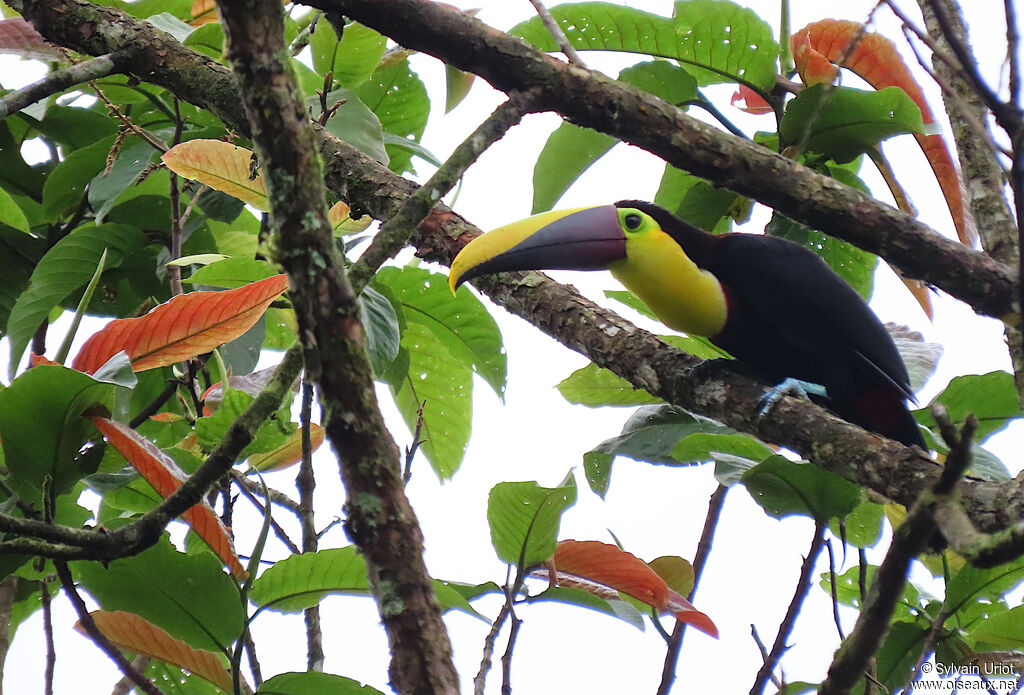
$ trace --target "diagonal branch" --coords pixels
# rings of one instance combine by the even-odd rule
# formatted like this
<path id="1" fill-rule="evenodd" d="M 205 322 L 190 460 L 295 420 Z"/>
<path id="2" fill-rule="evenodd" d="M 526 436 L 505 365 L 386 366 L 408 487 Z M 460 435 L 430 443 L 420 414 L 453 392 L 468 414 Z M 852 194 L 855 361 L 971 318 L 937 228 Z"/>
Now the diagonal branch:
<path id="1" fill-rule="evenodd" d="M 76 85 L 106 76 L 118 71 L 123 64 L 122 55 L 103 55 L 56 71 L 47 75 L 42 79 L 23 88 L 0 96 L 0 120 L 32 104 Z"/>
<path id="2" fill-rule="evenodd" d="M 462 69 L 479 75 L 504 92 L 533 90 L 537 110 L 551 110 L 579 125 L 602 131 L 649 151 L 677 167 L 727 189 L 759 201 L 815 229 L 821 229 L 885 258 L 908 277 L 924 280 L 971 304 L 976 311 L 998 317 L 1007 316 L 1018 301 L 1013 271 L 983 254 L 944 238 L 916 219 L 762 146 L 735 137 L 691 117 L 673 105 L 602 74 L 563 63 L 468 16 L 446 9 L 442 4 L 405 0 L 308 0 L 316 8 L 340 12 L 392 38 L 407 48 L 422 51 Z M 969 265 L 971 280 L 961 275 Z"/>

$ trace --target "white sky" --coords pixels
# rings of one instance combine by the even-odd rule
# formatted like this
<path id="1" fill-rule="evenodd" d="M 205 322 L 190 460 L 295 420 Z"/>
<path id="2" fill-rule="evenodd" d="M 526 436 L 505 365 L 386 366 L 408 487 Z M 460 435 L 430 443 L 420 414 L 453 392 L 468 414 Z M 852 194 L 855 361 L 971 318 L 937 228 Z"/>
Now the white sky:
<path id="1" fill-rule="evenodd" d="M 673 553 L 692 559 L 714 483 L 711 467 L 676 469 L 618 460 L 606 501 L 591 495 L 582 476 L 582 454 L 619 430 L 631 411 L 569 406 L 553 386 L 586 362 L 523 322 L 495 308 L 509 356 L 509 385 L 503 406 L 483 382 L 477 383 L 473 437 L 463 467 L 453 480 L 442 485 L 420 458 L 408 490 L 426 535 L 428 565 L 435 577 L 465 581 L 503 581 L 506 571 L 491 550 L 485 516 L 487 490 L 502 480 L 531 480 L 554 486 L 570 468 L 576 471 L 580 500 L 563 518 L 561 538 L 609 540 L 611 529 L 631 552 L 646 559 Z M 680 659 L 676 692 L 747 692 L 761 660 L 749 632 L 752 623 L 769 647 L 789 601 L 814 526 L 806 519 L 773 520 L 764 515 L 743 489 L 733 489 L 728 496 L 713 552 L 694 603 L 714 619 L 722 636 L 718 642 L 689 629 Z M 523 608 L 518 614 L 524 621 L 516 647 L 512 683 L 517 692 L 654 693 L 660 678 L 665 644 L 653 629 L 642 632 L 605 615 L 547 604 Z M 937 374 L 920 396 L 924 404 L 955 375 L 1009 368 L 999 326 L 944 296 L 937 297 L 935 322 L 931 325 L 891 272 L 879 272 L 873 306 L 883 320 L 907 324 L 946 349 Z M 469 170 L 454 209 L 485 230 L 530 214 L 532 165 L 557 117 L 529 116 Z M 370 600 L 328 598 L 323 605 L 328 671 L 353 677 L 386 691 L 387 646 Z M 559 207 L 607 203 L 621 198 L 653 198 L 662 172 L 659 159 L 621 145 L 584 175 Z M 423 145 L 443 158 L 503 99 L 479 79 L 465 103 L 444 116 L 443 70 L 434 60 L 416 56 L 413 63 L 430 90 L 434 108 Z M 838 643 L 828 595 L 815 587 L 808 598 L 783 663 L 786 680 L 820 681 Z M 55 612 L 58 654 L 56 692 L 109 693 L 117 671 L 85 639 L 67 629 L 75 621 L 66 602 L 58 601 Z M 885 148 L 926 222 L 949 236 L 953 226 L 916 142 L 905 136 Z M 301 617 L 264 617 L 254 623 L 255 638 L 265 675 L 305 668 L 305 644 Z M 41 692 L 43 645 L 38 615 L 21 628 L 8 659 L 5 684 L 10 692 Z M 454 611 L 447 619 L 465 692 L 470 692 L 489 625 Z M 864 20 L 873 4 L 864 0 L 821 2 L 794 0 L 792 27 L 826 17 Z M 480 7 L 479 19 L 503 30 L 533 14 L 527 0 L 454 1 L 460 8 Z M 321 527 L 340 511 L 342 496 L 333 459 L 323 453 L 316 464 Z M 970 17 L 982 64 L 997 71 L 1004 49 L 1000 18 Z M 559 273 L 602 303 L 602 290 L 617 287 L 608 274 Z M 0 59 L 4 86 L 30 81 L 29 64 Z M 1002 435 L 990 446 L 1016 472 L 1015 436 Z M 401 446 L 410 438 L 382 390 L 382 403 Z M 588 53 L 587 64 L 613 72 L 630 61 Z M 629 1 L 630 5 L 669 16 L 673 8 L 669 0 Z M 777 0 L 744 1 L 775 24 Z M 728 94 L 718 104 L 750 133 L 759 123 L 727 107 Z M 898 36 L 886 11 L 879 12 L 879 27 L 890 37 Z M 272 486 L 292 491 L 291 472 L 273 477 Z M 500 665 L 490 673 L 487 692 L 500 692 Z M 324 545 L 347 543 L 338 527 L 325 537 Z M 487 615 L 496 613 L 497 600 L 477 605 Z M 240 551 L 252 545 L 238 523 Z M 843 610 L 845 629 L 852 629 L 855 613 Z M 996 4 L 967 3 L 975 13 Z M 934 91 L 930 98 L 936 112 L 943 111 Z M 817 571 L 828 570 L 824 552 Z M 495 651 L 504 651 L 504 632 Z M 767 213 L 754 216 L 763 226 Z"/>

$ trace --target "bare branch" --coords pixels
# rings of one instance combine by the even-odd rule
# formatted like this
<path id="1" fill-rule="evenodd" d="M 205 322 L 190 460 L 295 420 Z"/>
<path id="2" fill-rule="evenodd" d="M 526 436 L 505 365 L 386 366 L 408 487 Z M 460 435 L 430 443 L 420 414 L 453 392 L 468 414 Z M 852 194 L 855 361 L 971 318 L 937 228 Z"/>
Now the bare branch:
<path id="1" fill-rule="evenodd" d="M 563 31 L 541 0 L 530 0 L 541 20 L 555 41 L 558 46 L 560 51 L 565 55 L 569 63 L 582 67 L 586 67 L 585 63 L 579 56 L 575 49 L 571 44 Z"/>
<path id="2" fill-rule="evenodd" d="M 50 73 L 40 80 L 19 90 L 13 91 L 0 97 L 0 121 L 36 102 L 63 91 L 78 84 L 91 81 L 120 71 L 124 63 L 124 56 L 120 54 L 109 54 L 87 60 Z"/>

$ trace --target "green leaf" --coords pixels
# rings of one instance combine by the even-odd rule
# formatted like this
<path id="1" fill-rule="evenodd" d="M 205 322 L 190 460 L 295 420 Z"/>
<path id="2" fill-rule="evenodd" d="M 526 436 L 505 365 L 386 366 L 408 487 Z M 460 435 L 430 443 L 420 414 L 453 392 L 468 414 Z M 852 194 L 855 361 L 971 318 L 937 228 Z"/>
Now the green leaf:
<path id="1" fill-rule="evenodd" d="M 113 142 L 113 138 L 106 138 L 88 146 L 71 152 L 51 173 L 47 178 L 43 188 L 43 209 L 49 222 L 56 221 L 76 207 L 85 196 L 88 183 L 103 170 L 109 150 Z"/>
<path id="2" fill-rule="evenodd" d="M 410 267 L 398 268 L 386 267 L 377 272 L 377 281 L 390 286 L 401 303 L 408 321 L 426 326 L 453 355 L 469 366 L 487 382 L 499 397 L 503 398 L 507 375 L 507 360 L 498 326 L 482 303 L 468 288 L 459 290 L 453 298 L 449 289 L 446 276 L 420 268 Z"/>
<path id="3" fill-rule="evenodd" d="M 228 429 L 252 403 L 254 397 L 238 389 L 228 388 L 224 393 L 219 407 L 212 415 L 199 418 L 195 424 L 195 433 L 201 446 L 208 451 L 213 450 L 225 437 Z M 242 461 L 252 454 L 274 450 L 282 446 L 297 429 L 297 423 L 290 421 L 290 405 L 286 404 L 259 427 L 252 441 L 243 449 L 237 460 Z"/>
<path id="4" fill-rule="evenodd" d="M 565 192 L 589 166 L 606 153 L 619 141 L 615 138 L 597 131 L 564 122 L 549 137 L 534 166 L 532 214 L 552 209 Z"/>
<path id="5" fill-rule="evenodd" d="M 745 434 L 721 432 L 703 432 L 691 434 L 683 438 L 671 451 L 671 457 L 683 463 L 699 463 L 712 460 L 724 453 L 745 458 L 755 461 L 760 461 L 773 454 L 771 450 L 761 442 Z"/>
<path id="6" fill-rule="evenodd" d="M 633 85 L 670 103 L 680 105 L 696 100 L 699 96 L 697 81 L 685 70 L 670 62 L 660 60 L 635 64 L 622 70 L 617 80 Z"/>
<path id="7" fill-rule="evenodd" d="M 439 478 L 445 480 L 452 477 L 461 464 L 471 432 L 472 399 L 472 370 L 464 361 L 453 356 L 447 347 L 426 325 L 411 317 L 402 339 L 402 346 L 409 354 L 408 373 L 400 387 L 391 389 L 397 405 L 411 433 L 415 430 L 419 409 L 423 406 L 423 418 L 421 432 L 422 450 Z"/>
<path id="8" fill-rule="evenodd" d="M 843 605 L 850 606 L 859 610 L 863 604 L 860 588 L 860 566 L 855 566 L 836 576 L 836 594 L 838 602 Z M 920 592 L 910 581 L 904 584 L 903 592 L 894 608 L 894 619 L 902 619 L 913 618 L 920 614 L 922 604 Z M 868 565 L 865 580 L 865 592 L 871 587 L 878 566 Z M 823 572 L 820 576 L 820 586 L 827 594 L 831 594 L 831 586 L 828 572 Z"/>
<path id="9" fill-rule="evenodd" d="M 810 229 L 775 211 L 765 230 L 766 234 L 788 239 L 809 249 L 821 257 L 832 270 L 855 289 L 866 302 L 872 296 L 875 271 L 879 261 L 878 257 L 849 243 Z"/>
<path id="10" fill-rule="evenodd" d="M 994 615 L 975 624 L 968 632 L 968 638 L 982 648 L 991 650 L 1002 649 L 1021 650 L 1024 646 L 1024 606 L 1017 606 L 1007 611 Z"/>
<path id="11" fill-rule="evenodd" d="M 108 253 L 106 263 L 108 269 L 116 268 L 122 261 L 148 243 L 138 228 L 115 224 L 105 224 L 99 226 L 85 225 L 77 228 L 47 251 L 34 270 L 28 287 L 18 298 L 7 321 L 7 332 L 11 345 L 9 372 L 12 377 L 16 372 L 23 352 L 40 324 L 54 307 L 76 290 L 89 282 L 105 249 Z"/>
<path id="12" fill-rule="evenodd" d="M 844 517 L 856 507 L 860 500 L 860 488 L 854 484 L 808 463 L 797 463 L 778 455 L 772 455 L 743 474 L 742 481 L 753 498 L 769 516 L 780 519 L 793 514 L 808 516 L 817 520 L 826 521 L 834 517 Z"/>
<path id="13" fill-rule="evenodd" d="M 876 655 L 876 677 L 891 694 L 903 689 L 909 682 L 914 671 L 929 632 L 927 624 L 923 622 L 913 622 L 897 621 L 890 626 L 884 642 Z"/>
<path id="14" fill-rule="evenodd" d="M 359 149 L 365 154 L 385 165 L 390 161 L 383 144 L 383 132 L 379 119 L 357 96 L 355 92 L 347 89 L 339 89 L 329 93 L 327 99 L 328 107 L 341 99 L 347 100 L 328 121 L 326 125 L 327 130 L 346 142 Z M 318 108 L 319 100 L 314 98 L 310 101 L 314 109 Z"/>
<path id="15" fill-rule="evenodd" d="M 383 695 L 379 690 L 342 676 L 313 671 L 283 673 L 275 676 L 264 682 L 257 691 L 257 695 Z"/>
<path id="16" fill-rule="evenodd" d="M 426 126 L 430 108 L 430 101 L 424 84 L 413 70 L 407 59 L 375 71 L 356 91 L 363 103 L 376 114 L 384 131 L 402 139 L 401 145 L 394 140 L 385 137 L 387 152 L 391 159 L 389 167 L 398 174 L 411 170 L 411 155 L 416 154 L 430 161 L 428 151 L 416 149 Z"/>
<path id="17" fill-rule="evenodd" d="M 544 562 L 554 554 L 561 517 L 565 510 L 575 504 L 577 492 L 571 472 L 556 488 L 543 488 L 535 482 L 503 482 L 493 487 L 489 493 L 487 515 L 492 543 L 499 558 L 504 561 L 525 568 Z"/>
<path id="18" fill-rule="evenodd" d="M 446 75 L 446 93 L 445 114 L 451 112 L 455 107 L 459 105 L 468 94 L 473 84 L 475 77 L 473 73 L 464 72 L 447 64 L 445 65 Z"/>
<path id="19" fill-rule="evenodd" d="M 353 545 L 341 548 L 320 550 L 314 553 L 295 554 L 277 562 L 265 571 L 253 582 L 248 598 L 258 606 L 280 612 L 298 612 L 316 605 L 328 594 L 345 594 L 368 595 L 369 591 L 365 561 Z"/>
<path id="20" fill-rule="evenodd" d="M 359 298 L 362 323 L 366 333 L 367 350 L 375 374 L 379 376 L 385 373 L 389 365 L 398 357 L 402 335 L 398 316 L 389 299 L 371 286 L 367 286 Z"/>
<path id="21" fill-rule="evenodd" d="M 246 616 L 236 583 L 222 570 L 220 561 L 210 553 L 191 555 L 177 552 L 165 534 L 158 543 L 138 555 L 114 561 L 105 566 L 95 562 L 76 562 L 72 564 L 74 574 L 104 610 L 122 610 L 136 614 L 159 626 L 173 636 L 197 648 L 220 651 L 233 643 L 241 633 Z"/>
<path id="22" fill-rule="evenodd" d="M 969 604 L 978 602 L 989 603 L 1001 600 L 1008 591 L 1024 581 L 1024 559 L 1018 559 L 987 569 L 978 568 L 966 563 L 947 584 L 944 607 L 947 611 L 958 613 L 964 610 Z"/>
<path id="23" fill-rule="evenodd" d="M 645 629 L 643 614 L 631 604 L 620 600 L 607 600 L 599 597 L 585 590 L 572 587 L 560 587 L 556 586 L 547 589 L 541 593 L 531 597 L 526 601 L 531 604 L 550 602 L 558 603 L 586 608 L 618 618 L 642 631 Z"/>
<path id="24" fill-rule="evenodd" d="M 52 105 L 47 110 L 46 116 L 40 121 L 32 123 L 33 129 L 70 150 L 80 150 L 108 138 L 108 146 L 118 129 L 116 121 L 103 112 L 83 108 Z"/>
<path id="25" fill-rule="evenodd" d="M 561 5 L 551 8 L 551 12 L 573 47 L 579 50 L 603 50 L 629 52 L 679 60 L 687 65 L 707 68 L 693 73 L 701 84 L 742 80 L 763 89 L 771 87 L 775 82 L 778 45 L 773 39 L 771 28 L 752 11 L 725 0 L 690 0 L 675 3 L 675 18 L 672 19 L 606 2 L 587 2 Z M 553 39 L 538 17 L 533 18 L 512 28 L 509 33 L 520 36 L 544 51 L 558 51 Z"/>
<path id="26" fill-rule="evenodd" d="M 591 363 L 573 373 L 556 386 L 563 398 L 570 403 L 593 407 L 613 406 L 617 407 L 643 405 L 661 403 L 661 399 L 651 395 L 644 390 L 636 388 L 629 382 L 610 371 Z"/>
<path id="27" fill-rule="evenodd" d="M 884 506 L 862 498 L 860 503 L 844 518 L 845 530 L 845 540 L 853 546 L 861 548 L 873 547 L 881 538 L 883 528 Z M 830 525 L 833 535 L 840 537 L 840 530 L 838 522 L 834 519 Z"/>
<path id="28" fill-rule="evenodd" d="M 803 144 L 807 150 L 823 154 L 840 163 L 850 161 L 878 145 L 881 141 L 898 134 L 924 132 L 920 109 L 900 87 L 890 87 L 877 91 L 869 91 L 825 85 L 816 85 L 805 89 L 788 104 L 780 126 L 780 136 L 787 144 Z"/>
<path id="29" fill-rule="evenodd" d="M 710 419 L 693 415 L 675 405 L 641 406 L 630 416 L 619 435 L 604 441 L 592 450 L 614 456 L 625 456 L 637 461 L 668 465 L 684 465 L 670 453 L 682 439 L 692 434 L 704 432 L 721 433 L 733 433 L 734 431 Z"/>
<path id="30" fill-rule="evenodd" d="M 152 146 L 144 140 L 138 139 L 131 146 L 122 149 L 109 173 L 104 173 L 97 176 L 90 182 L 88 190 L 88 200 L 96 215 L 95 222 L 101 224 L 104 218 L 120 197 L 139 177 L 150 164 L 155 152 Z"/>
<path id="31" fill-rule="evenodd" d="M 780 49 L 773 37 L 771 26 L 750 9 L 725 0 L 682 0 L 674 3 L 675 31 L 680 36 L 679 57 L 702 85 L 740 81 L 765 90 L 774 86 L 777 73 L 777 59 Z M 708 70 L 695 70 L 692 66 L 702 66 Z"/>
<path id="32" fill-rule="evenodd" d="M 197 27 L 182 43 L 193 50 L 214 59 L 219 62 L 223 62 L 225 40 L 225 36 L 222 25 L 218 21 Z"/>
<path id="33" fill-rule="evenodd" d="M 386 49 L 386 39 L 374 30 L 355 22 L 346 23 L 341 41 L 328 21 L 319 21 L 310 39 L 314 70 L 322 77 L 332 71 L 334 83 L 352 89 L 360 85 L 370 78 Z M 329 100 L 328 105 L 334 103 Z"/>
<path id="34" fill-rule="evenodd" d="M 196 270 L 189 278 L 183 280 L 184 283 L 231 289 L 237 288 L 275 275 L 277 271 L 269 261 L 259 260 L 249 257 L 232 257 L 213 262 Z"/>
<path id="35" fill-rule="evenodd" d="M 12 196 L 0 187 L 0 223 L 5 224 L 21 232 L 30 233 L 30 226 L 28 220 L 21 208 Z"/>
<path id="36" fill-rule="evenodd" d="M 1003 428 L 1013 419 L 1023 416 L 1011 374 L 1001 371 L 994 371 L 983 375 L 968 375 L 955 377 L 935 399 L 946 407 L 952 421 L 960 427 L 968 414 L 973 413 L 979 422 L 976 437 L 977 441 L 982 441 Z M 937 431 L 937 425 L 926 408 L 914 412 L 916 420 L 926 426 Z"/>
<path id="37" fill-rule="evenodd" d="M 0 438 L 11 485 L 23 496 L 39 505 L 44 482 L 49 480 L 55 493 L 67 492 L 81 477 L 94 471 L 102 451 L 98 446 L 85 453 L 79 452 L 94 431 L 90 422 L 80 416 L 85 410 L 98 404 L 111 405 L 113 387 L 74 370 L 59 366 L 45 365 L 28 370 L 0 392 Z"/>

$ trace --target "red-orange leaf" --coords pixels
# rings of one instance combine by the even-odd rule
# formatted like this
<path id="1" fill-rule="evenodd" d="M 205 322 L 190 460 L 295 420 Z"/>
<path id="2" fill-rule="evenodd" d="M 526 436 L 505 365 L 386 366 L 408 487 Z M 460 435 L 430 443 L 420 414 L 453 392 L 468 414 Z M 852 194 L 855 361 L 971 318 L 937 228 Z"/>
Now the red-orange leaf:
<path id="1" fill-rule="evenodd" d="M 182 641 L 171 637 L 168 633 L 137 615 L 121 611 L 110 612 L 98 610 L 89 613 L 99 631 L 117 647 L 149 656 L 184 669 L 212 683 L 228 693 L 233 691 L 231 674 L 226 670 L 217 654 L 211 651 L 194 648 Z M 79 622 L 75 624 L 75 629 L 84 632 Z"/>
<path id="2" fill-rule="evenodd" d="M 272 302 L 287 289 L 287 276 L 277 275 L 236 289 L 217 292 L 201 291 L 176 296 L 140 318 L 114 320 L 88 340 L 78 353 L 72 366 L 79 371 L 93 373 L 114 355 L 122 350 L 126 352 L 136 372 L 172 364 L 200 355 L 236 338 L 252 327 Z"/>
<path id="3" fill-rule="evenodd" d="M 733 95 L 731 99 L 731 105 L 753 115 L 761 115 L 775 112 L 772 106 L 756 92 L 745 85 L 740 85 L 738 89 Z"/>
<path id="4" fill-rule="evenodd" d="M 34 353 L 32 353 L 30 357 L 32 367 L 44 365 L 54 365 L 59 366 L 58 363 L 45 357 L 45 356 Z"/>
<path id="5" fill-rule="evenodd" d="M 717 629 L 709 617 L 696 609 L 683 597 L 669 588 L 665 581 L 644 562 L 632 554 L 613 545 L 595 541 L 564 540 L 558 543 L 553 559 L 554 566 L 558 572 L 571 574 L 627 594 L 662 611 L 672 612 L 678 620 L 691 625 L 714 637 L 718 637 Z M 580 584 L 580 588 L 587 588 L 585 584 Z"/>
<path id="6" fill-rule="evenodd" d="M 558 543 L 553 560 L 557 570 L 573 574 L 612 587 L 660 609 L 668 607 L 669 587 L 646 563 L 614 545 L 593 541 L 564 540 Z"/>
<path id="7" fill-rule="evenodd" d="M 92 421 L 107 440 L 139 473 L 156 491 L 161 497 L 166 498 L 179 488 L 186 477 L 171 458 L 165 454 L 153 443 L 125 425 L 106 418 L 92 416 Z M 182 517 L 228 566 L 234 576 L 244 580 L 248 575 L 235 553 L 231 539 L 216 513 L 203 501 L 186 510 Z"/>
<path id="8" fill-rule="evenodd" d="M 872 32 L 862 32 L 862 25 L 856 22 L 826 19 L 808 25 L 791 36 L 791 44 L 799 68 L 798 53 L 813 49 L 807 56 L 820 55 L 832 62 L 839 62 L 849 50 L 844 65 L 877 89 L 893 86 L 903 89 L 919 107 L 925 124 L 934 123 L 934 118 L 922 91 L 891 40 Z M 973 245 L 977 239 L 977 231 L 964 205 L 963 185 L 952 157 L 940 134 L 915 134 L 916 139 L 927 157 L 945 198 L 960 240 L 965 244 Z M 859 41 L 852 50 L 848 49 L 850 42 L 860 37 Z M 809 68 L 816 72 L 820 69 L 820 65 L 813 63 Z M 806 75 L 804 81 L 817 79 L 817 75 Z"/>

